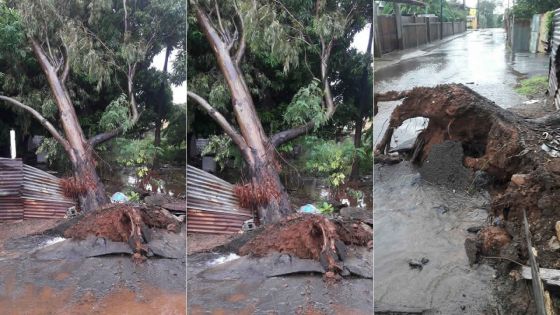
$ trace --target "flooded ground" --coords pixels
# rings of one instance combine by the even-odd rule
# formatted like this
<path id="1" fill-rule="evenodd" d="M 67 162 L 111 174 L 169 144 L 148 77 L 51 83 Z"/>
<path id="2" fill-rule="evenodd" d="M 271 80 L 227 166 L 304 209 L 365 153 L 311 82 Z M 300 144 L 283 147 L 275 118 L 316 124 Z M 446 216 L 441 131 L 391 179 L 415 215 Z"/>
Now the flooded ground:
<path id="1" fill-rule="evenodd" d="M 375 310 L 419 310 L 427 314 L 480 314 L 495 303 L 491 286 L 495 270 L 485 265 L 470 267 L 463 243 L 468 235 L 467 228 L 484 224 L 487 217 L 487 198 L 480 194 L 470 195 L 463 191 L 453 191 L 427 183 L 410 163 L 404 162 L 394 166 L 377 166 L 375 170 L 375 214 L 374 229 L 375 251 Z M 410 266 L 409 261 L 421 261 L 423 257 L 428 260 L 421 270 Z"/>
<path id="2" fill-rule="evenodd" d="M 0 265 L 0 314 L 116 314 L 184 314 L 186 305 L 185 290 L 185 259 L 149 259 L 141 264 L 134 263 L 129 255 L 113 255 L 90 257 L 92 251 L 80 242 L 48 235 L 36 234 L 11 239 L 4 241 Z M 185 238 L 184 230 L 177 238 Z"/>
<path id="3" fill-rule="evenodd" d="M 329 315 L 342 314 L 369 315 L 373 304 L 372 279 L 353 277 L 347 278 L 335 283 L 325 282 L 321 274 L 311 271 L 321 267 L 314 264 L 286 255 L 270 255 L 260 258 L 245 256 L 237 258 L 229 253 L 201 253 L 188 256 L 187 276 L 189 315 L 206 314 L 322 314 Z M 311 265 L 309 272 L 284 276 L 273 276 L 276 269 L 297 265 L 304 266 Z M 359 254 L 371 262 L 372 252 L 366 249 Z M 230 259 L 218 259 L 223 257 L 230 257 Z"/>
<path id="4" fill-rule="evenodd" d="M 162 193 L 174 197 L 184 197 L 186 189 L 186 170 L 185 166 L 179 167 L 168 166 L 149 173 L 143 178 L 139 177 L 136 168 L 115 168 L 102 170 L 100 175 L 106 186 L 108 193 L 113 193 L 119 191 L 136 190 L 140 189 L 144 191 Z"/>
<path id="5" fill-rule="evenodd" d="M 479 314 L 500 308 L 494 285 L 495 270 L 487 265 L 470 266 L 464 248 L 464 241 L 468 234 L 466 228 L 484 224 L 487 218 L 488 198 L 485 194 L 471 194 L 466 190 L 454 190 L 448 187 L 433 185 L 423 180 L 417 169 L 407 162 L 390 166 L 375 166 L 375 217 L 374 228 L 375 250 L 375 306 L 377 311 L 406 311 L 428 314 Z M 548 67 L 548 56 L 534 54 L 511 54 L 505 46 L 505 32 L 501 29 L 489 29 L 472 32 L 415 54 L 403 53 L 413 57 L 397 62 L 380 62 L 381 68 L 375 71 L 375 92 L 394 90 L 407 90 L 417 86 L 433 86 L 444 83 L 462 83 L 505 108 L 521 105 L 529 99 L 513 91 L 519 80 L 529 76 L 546 74 Z M 417 118 L 408 121 L 396 131 L 392 146 L 414 139 L 418 131 L 425 127 L 426 119 Z M 374 143 L 378 142 L 387 126 L 391 112 L 400 102 L 379 102 L 379 114 L 375 117 L 374 130 Z M 424 258 L 427 262 L 418 268 L 416 263 Z M 398 54 L 384 58 L 400 58 Z"/>
<path id="6" fill-rule="evenodd" d="M 413 58 L 406 59 L 399 62 L 394 61 L 383 67 L 383 61 L 375 60 L 375 79 L 374 83 L 376 94 L 392 90 L 401 91 L 411 89 L 416 86 L 433 86 L 445 83 L 462 83 L 504 108 L 509 108 L 527 101 L 527 97 L 518 94 L 514 90 L 519 81 L 533 75 L 546 75 L 548 70 L 548 56 L 541 54 L 518 53 L 512 54 L 505 46 L 505 33 L 503 29 L 485 29 L 474 31 L 438 46 L 416 53 Z M 383 132 L 387 126 L 391 111 L 401 102 L 379 102 L 379 112 L 375 117 L 373 138 L 375 142 L 380 140 Z M 396 131 L 394 137 L 397 143 L 401 143 L 415 136 L 417 132 L 425 127 L 425 119 L 419 118 L 413 118 Z M 411 54 L 405 51 L 385 56 L 381 59 L 398 59 Z"/>

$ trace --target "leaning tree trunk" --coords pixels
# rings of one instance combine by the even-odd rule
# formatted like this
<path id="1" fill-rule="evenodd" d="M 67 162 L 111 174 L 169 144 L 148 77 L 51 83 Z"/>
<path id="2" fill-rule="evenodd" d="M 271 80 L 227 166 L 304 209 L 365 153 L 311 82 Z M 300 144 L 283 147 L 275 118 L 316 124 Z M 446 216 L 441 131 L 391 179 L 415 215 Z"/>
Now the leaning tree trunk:
<path id="1" fill-rule="evenodd" d="M 398 93 L 392 92 L 375 96 L 387 100 L 404 99 L 401 105 L 397 106 L 392 113 L 389 126 L 383 138 L 376 148 L 376 157 L 384 154 L 389 146 L 393 130 L 399 127 L 405 120 L 416 117 L 422 117 L 430 119 L 427 128 L 419 134 L 416 143 L 416 163 L 423 163 L 433 146 L 448 140 L 461 142 L 464 152 L 464 165 L 473 170 L 485 171 L 494 178 L 490 188 L 492 213 L 507 220 L 521 221 L 525 209 L 530 218 L 536 219 L 542 216 L 554 217 L 557 212 L 556 208 L 560 201 L 560 144 L 559 119 L 546 119 L 532 120 L 523 118 L 508 110 L 504 109 L 461 84 L 450 84 L 429 88 L 418 87 L 410 91 Z M 547 223 L 553 232 L 555 219 Z"/>
<path id="2" fill-rule="evenodd" d="M 269 192 L 258 206 L 259 217 L 264 224 L 275 222 L 292 212 L 288 195 L 280 180 L 278 172 L 274 146 L 266 135 L 259 119 L 249 90 L 239 67 L 239 62 L 243 52 L 242 48 L 239 48 L 234 60 L 230 54 L 230 49 L 220 37 L 201 8 L 195 5 L 197 19 L 216 57 L 220 69 L 228 86 L 231 96 L 234 116 L 239 127 L 239 134 L 223 119 L 221 124 L 241 152 L 250 172 L 252 186 L 255 190 L 253 194 L 257 195 L 265 191 Z M 212 108 L 209 113 L 215 119 L 219 114 Z"/>
<path id="3" fill-rule="evenodd" d="M 34 53 L 43 71 L 47 78 L 49 86 L 60 113 L 60 121 L 66 137 L 63 143 L 64 148 L 68 155 L 72 166 L 73 174 L 77 180 L 77 183 L 82 184 L 84 192 L 79 198 L 80 209 L 87 212 L 95 209 L 109 202 L 105 193 L 105 189 L 95 169 L 95 162 L 93 154 L 93 149 L 87 141 L 81 127 L 74 107 L 62 80 L 58 76 L 56 70 L 48 60 L 38 43 L 33 40 L 31 42 Z"/>

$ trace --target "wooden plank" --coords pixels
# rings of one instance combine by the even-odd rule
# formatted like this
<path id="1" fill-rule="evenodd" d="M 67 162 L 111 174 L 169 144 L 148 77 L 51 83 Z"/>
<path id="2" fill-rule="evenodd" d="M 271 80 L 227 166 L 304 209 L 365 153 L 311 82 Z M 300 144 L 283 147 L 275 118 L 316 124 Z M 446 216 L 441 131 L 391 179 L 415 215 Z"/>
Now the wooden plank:
<path id="1" fill-rule="evenodd" d="M 544 282 L 545 284 L 553 286 L 560 286 L 560 270 L 554 269 L 543 268 L 539 268 L 539 273 L 540 277 Z M 531 269 L 529 266 L 523 266 L 522 269 L 522 275 L 523 279 L 532 280 L 532 276 Z"/>

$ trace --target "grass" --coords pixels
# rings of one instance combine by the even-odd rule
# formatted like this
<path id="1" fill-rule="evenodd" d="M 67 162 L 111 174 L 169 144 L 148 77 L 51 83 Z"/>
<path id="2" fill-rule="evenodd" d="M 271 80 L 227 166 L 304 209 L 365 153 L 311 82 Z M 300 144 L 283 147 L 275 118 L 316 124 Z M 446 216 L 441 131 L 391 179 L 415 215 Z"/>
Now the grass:
<path id="1" fill-rule="evenodd" d="M 530 78 L 521 81 L 519 86 L 514 90 L 519 94 L 527 96 L 532 95 L 543 94 L 546 92 L 548 85 L 548 77 L 544 75 L 542 76 L 534 76 Z"/>

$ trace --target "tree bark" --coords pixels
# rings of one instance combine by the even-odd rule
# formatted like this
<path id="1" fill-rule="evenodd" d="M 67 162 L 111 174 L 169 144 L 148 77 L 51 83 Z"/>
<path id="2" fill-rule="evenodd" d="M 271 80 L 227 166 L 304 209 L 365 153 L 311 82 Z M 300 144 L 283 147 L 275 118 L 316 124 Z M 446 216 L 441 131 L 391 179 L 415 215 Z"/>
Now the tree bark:
<path id="1" fill-rule="evenodd" d="M 275 222 L 292 212 L 287 192 L 281 183 L 276 167 L 275 152 L 265 133 L 258 116 L 250 93 L 236 60 L 232 59 L 228 46 L 220 37 L 208 17 L 195 2 L 193 6 L 196 13 L 198 23 L 203 31 L 216 57 L 220 70 L 224 76 L 232 97 L 233 110 L 235 118 L 239 127 L 239 137 L 234 136 L 232 138 L 241 151 L 245 161 L 249 167 L 252 183 L 256 186 L 266 185 L 277 193 L 265 204 L 260 206 L 258 210 L 262 223 L 268 223 Z M 197 99 L 195 94 L 191 92 L 187 95 L 192 98 L 216 119 L 230 136 L 238 133 L 225 121 L 219 113 L 212 108 L 202 99 Z"/>
<path id="2" fill-rule="evenodd" d="M 160 99 L 156 106 L 156 115 L 157 117 L 155 122 L 154 137 L 154 147 L 160 147 L 161 143 L 161 130 L 164 118 L 163 106 L 162 101 L 164 99 L 165 91 L 165 84 L 167 80 L 168 64 L 169 57 L 173 48 L 169 44 L 166 48 L 165 60 L 164 61 L 163 72 L 164 78 L 165 78 L 160 87 Z M 159 159 L 156 154 L 153 164 L 152 168 L 155 169 L 159 167 Z"/>
<path id="3" fill-rule="evenodd" d="M 361 141 L 363 125 L 363 121 L 368 105 L 371 106 L 371 99 L 368 99 L 367 87 L 368 85 L 368 70 L 371 65 L 371 51 L 373 40 L 373 23 L 371 23 L 368 42 L 366 54 L 367 58 L 367 61 L 362 70 L 361 80 L 360 78 L 361 91 L 359 99 L 359 111 L 358 115 L 355 120 L 355 124 L 354 147 L 357 148 L 361 147 Z M 350 179 L 357 179 L 359 175 L 359 166 L 358 159 L 354 159 L 350 176 Z"/>
<path id="4" fill-rule="evenodd" d="M 67 91 L 63 83 L 57 75 L 55 68 L 51 65 L 39 43 L 35 39 L 31 38 L 30 40 L 34 54 L 47 78 L 49 86 L 60 114 L 60 119 L 64 132 L 66 142 L 61 143 L 67 152 L 73 171 L 75 177 L 88 186 L 87 193 L 79 198 L 80 210 L 88 212 L 108 203 L 108 199 L 105 193 L 105 188 L 98 175 L 95 168 L 95 161 L 93 155 L 93 149 L 88 143 L 84 135 L 74 108 Z M 60 142 L 61 140 L 55 137 Z"/>

